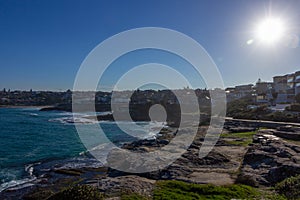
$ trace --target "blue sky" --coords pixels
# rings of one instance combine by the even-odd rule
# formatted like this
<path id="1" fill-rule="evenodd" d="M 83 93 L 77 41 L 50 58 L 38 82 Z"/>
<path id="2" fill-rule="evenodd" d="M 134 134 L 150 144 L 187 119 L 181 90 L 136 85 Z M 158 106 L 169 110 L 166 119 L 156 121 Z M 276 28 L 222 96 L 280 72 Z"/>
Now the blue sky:
<path id="1" fill-rule="evenodd" d="M 73 81 L 82 62 L 89 52 L 102 41 L 118 33 L 129 29 L 143 27 L 162 27 L 177 30 L 191 37 L 200 43 L 210 55 L 218 66 L 226 87 L 240 84 L 253 83 L 259 78 L 270 82 L 273 76 L 292 72 L 300 70 L 300 47 L 293 48 L 284 45 L 268 46 L 260 45 L 256 41 L 251 45 L 247 45 L 247 41 L 254 38 L 255 24 L 263 19 L 271 11 L 273 16 L 284 18 L 289 29 L 289 33 L 299 38 L 300 22 L 300 1 L 231 0 L 224 1 L 220 0 L 178 1 L 173 0 L 155 1 L 113 1 L 39 0 L 29 0 L 25 1 L 19 0 L 0 0 L 0 88 L 47 90 L 64 90 L 73 87 Z M 116 64 L 108 76 L 118 74 L 120 70 Z M 165 60 L 172 57 L 165 54 L 157 56 L 158 60 Z M 185 74 L 195 80 L 192 71 L 186 70 Z M 109 86 L 113 82 L 104 80 L 103 84 Z M 119 66 L 131 63 L 129 58 Z M 157 53 L 150 52 L 151 57 Z M 143 61 L 149 61 L 149 57 Z"/>

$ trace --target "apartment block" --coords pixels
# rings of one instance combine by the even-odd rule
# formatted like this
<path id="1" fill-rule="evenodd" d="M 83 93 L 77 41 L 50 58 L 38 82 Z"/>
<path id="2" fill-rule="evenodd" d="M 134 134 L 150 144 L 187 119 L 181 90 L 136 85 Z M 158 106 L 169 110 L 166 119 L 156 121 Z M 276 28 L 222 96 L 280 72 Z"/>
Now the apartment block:
<path id="1" fill-rule="evenodd" d="M 276 101 L 276 103 L 291 103 L 295 101 L 295 96 L 300 93 L 300 71 L 297 71 L 297 72 L 281 76 L 277 76 L 273 77 L 274 86 L 274 90 L 277 96 Z"/>

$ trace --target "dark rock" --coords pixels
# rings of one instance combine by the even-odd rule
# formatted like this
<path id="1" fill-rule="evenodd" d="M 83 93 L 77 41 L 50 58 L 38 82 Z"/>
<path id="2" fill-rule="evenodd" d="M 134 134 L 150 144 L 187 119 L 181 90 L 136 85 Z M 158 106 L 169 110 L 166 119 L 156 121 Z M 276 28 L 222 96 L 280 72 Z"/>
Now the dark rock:
<path id="1" fill-rule="evenodd" d="M 158 143 L 164 145 L 170 144 L 169 143 L 170 141 L 166 139 L 161 139 L 163 140 L 158 140 Z"/>
<path id="2" fill-rule="evenodd" d="M 57 169 L 53 171 L 57 172 L 56 173 L 68 175 L 75 176 L 80 176 L 83 172 L 82 170 L 78 169 Z"/>
<path id="3" fill-rule="evenodd" d="M 292 132 L 300 132 L 300 128 L 299 127 L 295 127 L 288 125 L 287 126 L 283 126 L 277 127 L 278 132 L 279 131 Z"/>
<path id="4" fill-rule="evenodd" d="M 50 196 L 54 194 L 54 192 L 48 189 L 41 188 L 37 188 L 35 189 L 29 193 L 24 195 L 23 198 L 25 200 L 35 200 L 46 199 Z"/>
<path id="5" fill-rule="evenodd" d="M 279 137 L 287 139 L 292 140 L 300 141 L 300 132 L 295 132 L 279 131 L 275 131 L 274 134 L 275 135 Z"/>
<path id="6" fill-rule="evenodd" d="M 254 175 L 250 173 L 242 173 L 240 174 L 239 174 L 237 178 L 236 183 L 242 184 L 249 185 L 253 187 L 257 187 L 259 186 L 258 182 L 257 178 L 258 180 L 257 176 Z"/>
<path id="7" fill-rule="evenodd" d="M 251 132 L 256 130 L 256 128 L 250 127 L 229 127 L 228 130 L 233 133 L 246 132 Z"/>

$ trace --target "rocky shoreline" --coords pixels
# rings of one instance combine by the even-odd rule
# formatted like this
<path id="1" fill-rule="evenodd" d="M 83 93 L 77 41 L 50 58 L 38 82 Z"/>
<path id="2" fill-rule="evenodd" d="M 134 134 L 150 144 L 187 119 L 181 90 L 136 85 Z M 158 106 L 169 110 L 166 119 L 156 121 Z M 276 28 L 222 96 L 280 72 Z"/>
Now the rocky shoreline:
<path id="1" fill-rule="evenodd" d="M 180 158 L 164 169 L 157 171 L 138 174 L 126 173 L 120 171 L 105 167 L 90 168 L 86 167 L 78 168 L 53 168 L 48 171 L 33 171 L 37 178 L 25 187 L 21 188 L 10 188 L 0 193 L 0 199 L 43 199 L 69 186 L 80 184 L 87 184 L 96 188 L 107 197 L 114 197 L 119 195 L 125 191 L 129 193 L 136 193 L 148 197 L 150 197 L 157 181 L 162 180 L 177 180 L 191 183 L 202 184 L 225 185 L 240 183 L 257 187 L 270 187 L 283 180 L 288 177 L 300 174 L 300 156 L 296 155 L 300 152 L 300 144 L 295 140 L 280 138 L 283 131 L 291 133 L 297 138 L 300 134 L 299 128 L 289 127 L 280 127 L 276 129 L 259 129 L 251 127 L 240 127 L 229 123 L 225 125 L 225 128 L 219 140 L 213 150 L 205 158 L 199 158 L 198 153 L 204 138 L 208 126 L 200 126 L 196 137 L 185 153 Z M 156 139 L 146 140 L 147 139 L 124 144 L 122 148 L 137 152 L 150 152 L 160 148 L 169 143 L 176 134 L 176 128 L 170 128 L 168 129 L 163 129 Z"/>

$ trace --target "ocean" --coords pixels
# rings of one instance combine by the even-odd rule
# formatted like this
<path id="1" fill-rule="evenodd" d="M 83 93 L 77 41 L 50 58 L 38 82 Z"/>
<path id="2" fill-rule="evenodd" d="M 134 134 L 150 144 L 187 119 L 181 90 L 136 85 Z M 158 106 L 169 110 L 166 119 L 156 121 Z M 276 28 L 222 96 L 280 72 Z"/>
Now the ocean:
<path id="1" fill-rule="evenodd" d="M 50 168 L 55 165 L 57 167 L 82 167 L 84 166 L 97 167 L 104 165 L 87 154 L 87 149 L 82 143 L 74 125 L 74 122 L 86 127 L 87 135 L 99 134 L 93 125 L 98 122 L 101 127 L 110 141 L 119 146 L 126 142 L 137 140 L 138 138 L 127 134 L 122 131 L 115 122 L 99 122 L 90 120 L 84 117 L 91 115 L 88 113 L 77 113 L 73 119 L 72 113 L 55 111 L 47 112 L 43 112 L 36 108 L 0 108 L 0 192 L 7 188 L 15 186 L 29 182 L 35 179 L 35 169 Z M 140 130 L 131 130 L 133 133 L 137 131 L 142 135 L 140 138 L 148 138 L 156 135 L 163 123 L 138 122 Z M 98 137 L 95 143 L 95 147 L 107 144 L 107 140 Z M 129 129 L 134 122 L 122 122 Z M 103 156 L 107 155 L 104 152 Z"/>

